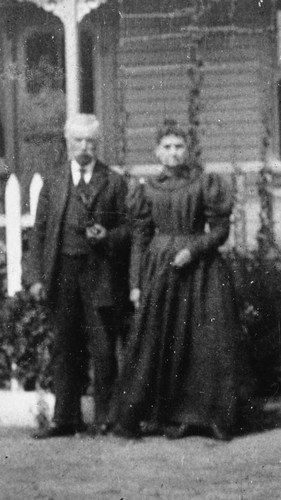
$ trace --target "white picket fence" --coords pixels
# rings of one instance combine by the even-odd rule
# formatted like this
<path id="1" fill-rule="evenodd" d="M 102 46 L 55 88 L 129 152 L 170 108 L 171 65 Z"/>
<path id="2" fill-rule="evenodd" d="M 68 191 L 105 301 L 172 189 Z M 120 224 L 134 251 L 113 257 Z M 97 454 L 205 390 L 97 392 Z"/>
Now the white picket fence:
<path id="1" fill-rule="evenodd" d="M 0 227 L 6 227 L 6 252 L 7 274 L 7 292 L 10 297 L 22 289 L 22 229 L 34 226 L 34 224 L 38 199 L 43 183 L 42 177 L 39 173 L 35 173 L 30 184 L 29 195 L 29 205 L 30 209 L 29 213 L 21 214 L 21 188 L 19 180 L 15 174 L 11 174 L 7 182 L 5 192 L 5 215 L 0 215 Z"/>

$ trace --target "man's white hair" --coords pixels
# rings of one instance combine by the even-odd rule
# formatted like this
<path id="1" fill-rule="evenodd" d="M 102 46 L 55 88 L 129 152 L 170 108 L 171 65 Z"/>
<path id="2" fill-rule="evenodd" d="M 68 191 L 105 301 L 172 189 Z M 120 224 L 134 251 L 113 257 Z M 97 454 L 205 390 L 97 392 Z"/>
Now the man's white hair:
<path id="1" fill-rule="evenodd" d="M 77 113 L 69 118 L 66 122 L 64 129 L 64 134 L 66 138 L 73 133 L 82 130 L 88 129 L 90 134 L 95 138 L 98 138 L 99 136 L 100 123 L 94 114 Z"/>

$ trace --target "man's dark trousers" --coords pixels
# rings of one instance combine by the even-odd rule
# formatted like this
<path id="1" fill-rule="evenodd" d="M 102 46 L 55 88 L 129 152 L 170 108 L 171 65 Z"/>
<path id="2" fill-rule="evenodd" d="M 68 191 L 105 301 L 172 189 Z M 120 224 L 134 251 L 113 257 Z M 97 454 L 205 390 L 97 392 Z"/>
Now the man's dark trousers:
<path id="1" fill-rule="evenodd" d="M 92 308 L 91 293 L 88 269 L 88 256 L 62 256 L 60 260 L 59 271 L 57 278 L 57 291 L 54 312 L 55 312 L 56 336 L 54 354 L 55 373 L 54 378 L 56 401 L 55 406 L 54 421 L 58 424 L 79 426 L 82 420 L 80 405 L 82 385 L 81 378 L 84 368 L 81 364 L 85 361 L 82 354 L 86 342 L 91 356 L 94 366 L 94 378 L 95 422 L 97 426 L 107 422 L 112 387 L 117 373 L 116 350 L 116 342 L 124 327 L 118 319 L 118 312 L 109 307 L 99 308 Z M 83 326 L 81 322 L 83 317 L 85 326 L 85 335 L 83 339 Z"/>

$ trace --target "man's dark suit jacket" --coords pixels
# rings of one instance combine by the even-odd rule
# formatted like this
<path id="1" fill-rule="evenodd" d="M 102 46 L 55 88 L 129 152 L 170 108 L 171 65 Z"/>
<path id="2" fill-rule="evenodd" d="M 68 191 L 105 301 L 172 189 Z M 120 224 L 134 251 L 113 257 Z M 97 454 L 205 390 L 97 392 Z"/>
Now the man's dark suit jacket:
<path id="1" fill-rule="evenodd" d="M 128 294 L 127 284 L 128 272 L 129 236 L 129 228 L 127 220 L 125 202 L 127 190 L 127 184 L 122 176 L 114 172 L 101 162 L 97 160 L 90 184 L 90 219 L 94 222 L 99 223 L 107 229 L 107 237 L 101 242 L 91 245 L 89 256 L 89 282 L 93 307 L 101 307 L 114 306 L 127 300 Z M 26 283 L 30 284 L 40 281 L 45 285 L 47 297 L 51 302 L 55 299 L 55 285 L 59 261 L 61 232 L 70 186 L 72 180 L 70 164 L 66 163 L 55 176 L 45 180 L 40 194 L 35 222 L 30 243 L 30 252 L 27 278 Z"/>

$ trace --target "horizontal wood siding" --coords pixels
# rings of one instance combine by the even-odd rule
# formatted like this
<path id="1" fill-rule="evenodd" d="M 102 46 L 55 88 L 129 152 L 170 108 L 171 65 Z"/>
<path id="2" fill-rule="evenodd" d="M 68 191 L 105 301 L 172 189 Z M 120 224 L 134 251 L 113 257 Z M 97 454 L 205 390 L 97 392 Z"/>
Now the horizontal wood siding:
<path id="1" fill-rule="evenodd" d="M 123 89 L 124 103 L 127 117 L 126 126 L 126 164 L 131 164 L 151 162 L 155 160 L 153 156 L 153 151 L 155 144 L 155 133 L 156 129 L 165 117 L 175 116 L 187 126 L 188 122 L 188 98 L 189 94 L 188 79 L 188 64 L 183 64 L 175 67 L 174 65 L 165 65 L 158 67 L 144 66 L 142 71 L 131 66 L 122 68 Z"/>
<path id="2" fill-rule="evenodd" d="M 261 145 L 263 135 L 262 114 L 262 96 L 263 86 L 261 76 L 261 65 L 262 43 L 265 35 L 261 32 L 230 33 L 212 33 L 205 37 L 202 46 L 202 57 L 205 62 L 204 73 L 204 80 L 202 92 L 202 111 L 201 115 L 202 133 L 202 157 L 204 162 L 255 161 L 260 159 Z"/>
<path id="3" fill-rule="evenodd" d="M 119 81 L 123 94 L 123 104 L 126 115 L 126 165 L 156 162 L 153 155 L 155 131 L 165 117 L 176 117 L 184 126 L 188 128 L 188 110 L 190 83 L 188 74 L 191 45 L 191 33 L 188 14 L 180 16 L 150 17 L 139 14 L 123 15 L 121 23 L 121 34 L 119 50 Z M 237 32 L 232 28 L 225 30 L 206 31 L 201 42 L 200 49 L 204 66 L 204 81 L 202 90 L 201 129 L 202 158 L 204 162 L 254 161 L 259 160 L 263 133 L 262 117 L 264 105 L 265 71 L 262 67 L 264 46 L 268 48 L 269 33 L 261 30 L 241 30 Z"/>

